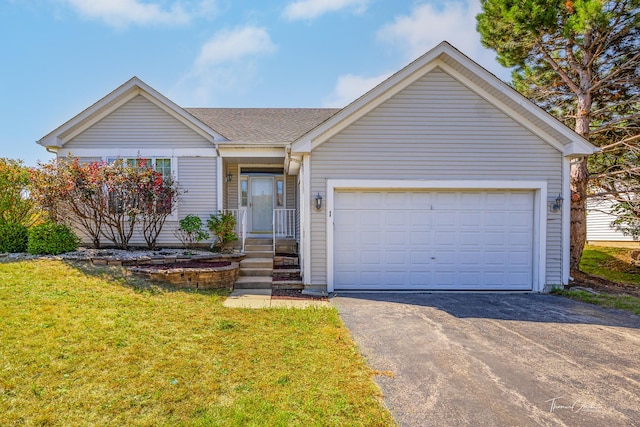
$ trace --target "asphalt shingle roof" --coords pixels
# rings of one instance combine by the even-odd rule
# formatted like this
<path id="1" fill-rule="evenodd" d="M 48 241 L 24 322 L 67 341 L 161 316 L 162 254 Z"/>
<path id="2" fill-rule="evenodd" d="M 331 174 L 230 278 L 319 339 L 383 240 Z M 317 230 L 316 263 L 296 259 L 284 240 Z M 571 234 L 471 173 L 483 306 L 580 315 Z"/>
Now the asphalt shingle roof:
<path id="1" fill-rule="evenodd" d="M 230 141 L 255 142 L 292 142 L 320 124 L 339 111 L 339 109 L 319 108 L 186 108 L 184 109 Z"/>

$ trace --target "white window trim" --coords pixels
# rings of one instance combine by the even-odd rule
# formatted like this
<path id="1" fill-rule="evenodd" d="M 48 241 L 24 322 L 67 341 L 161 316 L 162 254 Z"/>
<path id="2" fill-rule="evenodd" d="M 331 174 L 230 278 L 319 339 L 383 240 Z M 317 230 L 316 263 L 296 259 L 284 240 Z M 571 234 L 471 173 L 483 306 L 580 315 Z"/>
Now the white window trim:
<path id="1" fill-rule="evenodd" d="M 485 181 L 477 180 L 380 180 L 344 179 L 327 179 L 325 211 L 326 219 L 326 268 L 327 292 L 333 292 L 335 275 L 334 268 L 335 264 L 333 247 L 334 243 L 334 226 L 333 222 L 334 196 L 336 190 L 355 189 L 411 190 L 415 189 L 424 190 L 534 190 L 534 198 L 533 263 L 532 292 L 544 292 L 546 272 L 547 196 L 547 181 L 503 181 L 491 180 Z M 306 250 L 309 242 L 305 241 L 304 249 Z"/>

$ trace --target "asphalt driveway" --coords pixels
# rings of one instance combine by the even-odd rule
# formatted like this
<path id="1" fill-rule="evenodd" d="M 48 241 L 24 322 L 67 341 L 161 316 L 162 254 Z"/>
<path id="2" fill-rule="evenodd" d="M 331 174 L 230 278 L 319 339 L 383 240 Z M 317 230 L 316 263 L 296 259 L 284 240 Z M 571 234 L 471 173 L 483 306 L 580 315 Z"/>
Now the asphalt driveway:
<path id="1" fill-rule="evenodd" d="M 493 426 L 547 425 L 552 426 L 640 426 L 640 316 L 602 308 L 550 295 L 466 294 L 389 294 L 367 293 L 336 296 L 333 302 L 371 367 L 381 373 L 375 377 L 384 394 L 386 403 L 401 426 Z"/>

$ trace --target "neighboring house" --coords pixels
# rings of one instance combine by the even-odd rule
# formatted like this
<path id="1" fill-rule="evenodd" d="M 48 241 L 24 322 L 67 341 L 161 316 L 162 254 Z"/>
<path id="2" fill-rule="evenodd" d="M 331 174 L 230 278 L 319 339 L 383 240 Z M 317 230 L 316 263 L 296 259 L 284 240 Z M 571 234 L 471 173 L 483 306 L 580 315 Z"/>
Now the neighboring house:
<path id="1" fill-rule="evenodd" d="M 193 213 L 205 219 L 219 209 L 234 212 L 247 235 L 273 235 L 297 239 L 304 283 L 308 286 L 325 287 L 329 290 L 483 290 L 548 291 L 552 285 L 567 283 L 569 272 L 569 208 L 552 208 L 558 195 L 569 201 L 569 159 L 593 153 L 596 148 L 447 43 L 443 42 L 343 109 L 183 109 L 135 77 L 37 142 L 62 158 L 70 154 L 84 160 L 141 157 L 167 164 L 185 192 L 174 216 L 166 225 L 159 244 L 177 244 L 172 232 L 178 219 Z"/>
<path id="2" fill-rule="evenodd" d="M 620 231 L 616 230 L 615 226 L 610 225 L 617 217 L 612 213 L 612 202 L 605 199 L 599 200 L 589 200 L 587 204 L 587 243 L 599 243 L 601 244 L 613 242 L 631 242 L 638 241 L 631 236 L 625 235 Z"/>

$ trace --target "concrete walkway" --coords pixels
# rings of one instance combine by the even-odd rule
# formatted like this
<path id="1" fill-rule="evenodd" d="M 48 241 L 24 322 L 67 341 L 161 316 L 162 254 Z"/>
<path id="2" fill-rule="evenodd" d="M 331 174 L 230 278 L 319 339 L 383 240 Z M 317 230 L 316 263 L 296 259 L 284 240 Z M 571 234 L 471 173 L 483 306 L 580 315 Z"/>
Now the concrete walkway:
<path id="1" fill-rule="evenodd" d="M 302 299 L 272 299 L 270 289 L 235 289 L 224 302 L 223 306 L 230 308 L 250 308 L 254 309 L 273 308 L 296 308 L 319 307 L 329 307 L 330 303 L 326 300 Z"/>

